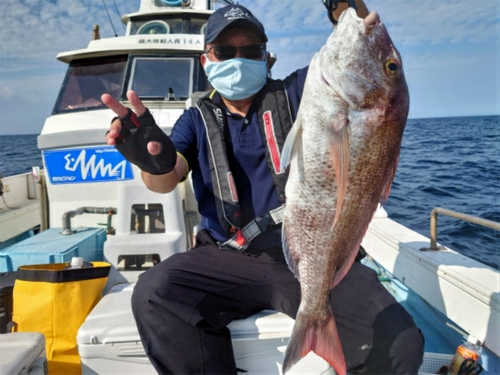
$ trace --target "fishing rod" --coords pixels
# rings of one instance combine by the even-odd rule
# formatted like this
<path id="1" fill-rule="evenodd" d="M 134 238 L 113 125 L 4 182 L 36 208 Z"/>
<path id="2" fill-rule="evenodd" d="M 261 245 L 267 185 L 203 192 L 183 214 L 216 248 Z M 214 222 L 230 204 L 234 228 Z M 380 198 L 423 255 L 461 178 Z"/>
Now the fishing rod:
<path id="1" fill-rule="evenodd" d="M 104 0 L 102 0 L 102 2 L 104 6 L 108 16 L 110 23 L 115 34 L 115 38 L 116 37 L 118 36 L 116 32 L 115 28 L 110 16 L 108 9 Z"/>
<path id="2" fill-rule="evenodd" d="M 114 6 L 118 16 L 120 17 L 121 13 L 120 13 L 116 4 L 115 0 L 113 0 Z M 121 23 L 124 30 L 125 32 L 126 30 L 126 28 L 123 22 Z"/>

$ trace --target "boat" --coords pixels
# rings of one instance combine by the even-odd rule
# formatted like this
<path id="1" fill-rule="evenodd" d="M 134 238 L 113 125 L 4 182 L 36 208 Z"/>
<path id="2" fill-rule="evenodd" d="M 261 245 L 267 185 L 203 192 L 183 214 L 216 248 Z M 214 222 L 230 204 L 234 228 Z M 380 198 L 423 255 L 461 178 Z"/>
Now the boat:
<path id="1" fill-rule="evenodd" d="M 111 264 L 111 271 L 100 301 L 81 325 L 75 338 L 83 374 L 155 374 L 154 370 L 146 356 L 132 316 L 130 299 L 137 276 L 174 253 L 186 251 L 193 245 L 200 218 L 189 178 L 169 194 L 157 194 L 146 189 L 141 179 L 139 169 L 125 160 L 114 148 L 105 144 L 104 137 L 113 115 L 100 101 L 100 96 L 107 92 L 127 106 L 126 91 L 133 88 L 145 103 L 161 128 L 169 134 L 177 118 L 209 89 L 199 58 L 204 48 L 203 31 L 214 4 L 209 0 L 141 0 L 139 12 L 122 16 L 127 31 L 124 36 L 101 39 L 97 25 L 87 48 L 60 53 L 57 58 L 69 66 L 52 114 L 48 117 L 38 138 L 38 145 L 43 157 L 43 170 L 35 167 L 32 174 L 25 174 L 1 179 L 0 222 L 0 272 L 13 273 L 20 265 L 44 263 L 39 257 L 56 262 L 69 262 L 73 256 L 82 256 L 87 261 L 105 261 Z M 449 366 L 457 347 L 469 336 L 477 338 L 482 344 L 481 361 L 484 375 L 500 373 L 500 272 L 439 244 L 435 219 L 428 238 L 389 218 L 383 207 L 378 207 L 362 244 L 367 254 L 362 262 L 377 271 L 380 281 L 412 315 L 426 338 L 424 362 L 418 374 L 434 374 L 444 365 Z M 234 321 L 230 325 L 237 366 L 248 374 L 280 374 L 286 347 L 294 321 L 276 311 L 264 311 L 245 320 Z M 19 367 L 15 373 L 45 373 L 43 340 L 33 332 L 22 335 L 10 332 L 0 335 L 0 347 L 21 354 L 0 357 L 0 375 Z M 310 353 L 287 374 L 336 374 L 331 367 L 314 353 Z M 431 215 L 452 215 L 499 229 L 499 223 L 480 221 L 438 209 Z M 45 253 L 40 244 L 48 241 L 51 246 Z M 32 346 L 15 343 L 18 337 L 23 342 L 35 342 Z"/>

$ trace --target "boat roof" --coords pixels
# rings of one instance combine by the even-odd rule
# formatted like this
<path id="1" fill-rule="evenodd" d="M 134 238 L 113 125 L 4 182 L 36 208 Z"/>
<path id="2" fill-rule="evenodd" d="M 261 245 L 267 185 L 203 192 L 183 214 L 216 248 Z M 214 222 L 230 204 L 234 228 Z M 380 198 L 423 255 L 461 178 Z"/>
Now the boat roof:
<path id="1" fill-rule="evenodd" d="M 200 34 L 146 34 L 128 35 L 129 29 L 127 27 L 127 35 L 123 36 L 108 38 L 91 40 L 87 48 L 59 53 L 56 58 L 64 63 L 70 63 L 74 60 L 139 53 L 143 54 L 146 53 L 156 54 L 161 53 L 199 53 L 203 52 L 204 42 L 204 35 Z M 126 24 L 140 19 L 151 18 L 164 19 L 169 16 L 182 15 L 200 16 L 206 19 L 214 10 L 205 9 L 170 7 L 162 7 L 148 6 L 146 1 L 142 1 L 140 11 L 122 16 L 122 21 Z"/>
<path id="2" fill-rule="evenodd" d="M 108 56 L 115 56 L 127 54 L 141 53 L 142 54 L 146 53 L 159 54 L 157 53 L 183 52 L 187 53 L 192 52 L 199 53 L 203 52 L 204 42 L 204 36 L 191 34 L 165 34 L 161 35 L 134 35 L 103 39 L 93 40 L 89 43 L 88 48 L 59 53 L 56 58 L 63 62 L 68 63 L 78 59 L 92 58 Z"/>

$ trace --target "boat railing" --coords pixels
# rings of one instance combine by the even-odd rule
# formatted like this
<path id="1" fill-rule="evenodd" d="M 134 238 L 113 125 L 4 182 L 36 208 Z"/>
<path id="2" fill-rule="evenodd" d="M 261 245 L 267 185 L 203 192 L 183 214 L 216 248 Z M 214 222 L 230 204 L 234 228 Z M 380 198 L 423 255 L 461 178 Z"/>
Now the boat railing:
<path id="1" fill-rule="evenodd" d="M 429 250 L 434 251 L 446 249 L 442 246 L 438 247 L 437 244 L 437 215 L 440 214 L 461 220 L 474 224 L 489 228 L 500 231 L 500 223 L 493 221 L 466 214 L 451 210 L 440 207 L 436 207 L 431 211 L 430 218 L 430 248 L 422 248 L 421 251 L 427 251 Z"/>

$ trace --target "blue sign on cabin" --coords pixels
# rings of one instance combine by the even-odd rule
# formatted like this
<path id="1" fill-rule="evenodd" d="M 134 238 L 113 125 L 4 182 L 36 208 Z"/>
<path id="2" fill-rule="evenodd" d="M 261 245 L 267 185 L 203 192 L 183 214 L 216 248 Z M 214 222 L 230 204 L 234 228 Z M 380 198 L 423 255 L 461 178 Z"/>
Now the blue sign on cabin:
<path id="1" fill-rule="evenodd" d="M 46 169 L 51 184 L 61 184 L 80 183 L 99 182 L 120 181 L 133 179 L 132 165 L 113 147 L 109 146 L 71 149 L 50 151 L 42 151 Z"/>

